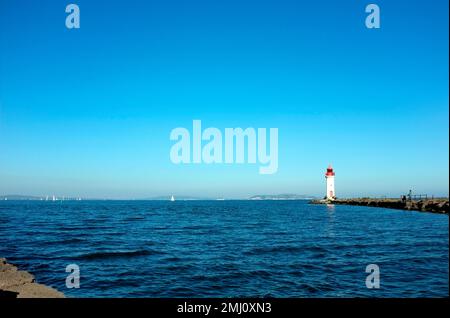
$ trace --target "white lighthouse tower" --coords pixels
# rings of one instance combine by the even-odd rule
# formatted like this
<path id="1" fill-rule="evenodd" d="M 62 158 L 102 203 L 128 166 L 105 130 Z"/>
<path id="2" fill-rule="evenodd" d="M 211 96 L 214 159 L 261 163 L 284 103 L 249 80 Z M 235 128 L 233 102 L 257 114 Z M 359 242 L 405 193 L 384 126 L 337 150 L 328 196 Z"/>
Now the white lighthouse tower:
<path id="1" fill-rule="evenodd" d="M 335 191 L 334 178 L 335 180 L 335 174 L 331 165 L 329 165 L 325 174 L 326 180 L 326 199 L 329 200 L 335 200 L 336 196 Z"/>

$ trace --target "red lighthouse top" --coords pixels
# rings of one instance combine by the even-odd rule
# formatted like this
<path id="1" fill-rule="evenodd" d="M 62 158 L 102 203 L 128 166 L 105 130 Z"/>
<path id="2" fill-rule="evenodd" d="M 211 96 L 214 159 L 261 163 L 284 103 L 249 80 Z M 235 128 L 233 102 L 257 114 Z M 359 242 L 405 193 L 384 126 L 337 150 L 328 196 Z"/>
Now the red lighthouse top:
<path id="1" fill-rule="evenodd" d="M 331 165 L 329 165 L 327 169 L 327 173 L 326 171 L 325 176 L 335 176 L 335 174 Z"/>

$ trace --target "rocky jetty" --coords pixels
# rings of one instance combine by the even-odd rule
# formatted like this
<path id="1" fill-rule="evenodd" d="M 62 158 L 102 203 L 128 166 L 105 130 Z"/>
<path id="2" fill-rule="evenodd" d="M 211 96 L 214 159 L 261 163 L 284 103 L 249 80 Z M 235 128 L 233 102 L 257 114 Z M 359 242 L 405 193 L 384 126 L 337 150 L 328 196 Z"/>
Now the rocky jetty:
<path id="1" fill-rule="evenodd" d="M 64 294 L 52 288 L 35 282 L 34 276 L 27 272 L 19 270 L 16 266 L 7 263 L 5 258 L 0 258 L 0 298 L 64 298 Z"/>
<path id="2" fill-rule="evenodd" d="M 412 210 L 426 212 L 438 213 L 445 214 L 449 214 L 449 199 L 437 199 L 413 200 L 389 199 L 360 198 L 355 198 L 353 199 L 339 199 L 331 201 L 329 200 L 314 200 L 310 202 L 313 204 L 334 204 L 351 205 L 386 208 L 406 210 Z"/>

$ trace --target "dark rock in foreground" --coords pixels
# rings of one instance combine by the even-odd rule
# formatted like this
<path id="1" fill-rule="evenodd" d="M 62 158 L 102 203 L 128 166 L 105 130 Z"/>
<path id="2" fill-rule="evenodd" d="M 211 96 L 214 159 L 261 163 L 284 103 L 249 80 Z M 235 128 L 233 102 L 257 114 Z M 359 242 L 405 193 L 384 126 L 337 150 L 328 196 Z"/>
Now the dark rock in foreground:
<path id="1" fill-rule="evenodd" d="M 64 294 L 52 288 L 35 282 L 34 276 L 27 272 L 18 270 L 16 266 L 7 263 L 5 258 L 0 258 L 0 298 L 64 298 Z"/>
<path id="2" fill-rule="evenodd" d="M 387 208 L 396 209 L 407 210 L 411 210 L 445 214 L 449 214 L 449 199 L 428 199 L 415 201 L 415 200 L 410 201 L 406 200 L 396 199 L 382 199 L 360 198 L 356 198 L 354 199 L 339 199 L 331 201 L 332 200 L 314 200 L 310 202 L 313 204 L 333 204 L 352 205 Z"/>

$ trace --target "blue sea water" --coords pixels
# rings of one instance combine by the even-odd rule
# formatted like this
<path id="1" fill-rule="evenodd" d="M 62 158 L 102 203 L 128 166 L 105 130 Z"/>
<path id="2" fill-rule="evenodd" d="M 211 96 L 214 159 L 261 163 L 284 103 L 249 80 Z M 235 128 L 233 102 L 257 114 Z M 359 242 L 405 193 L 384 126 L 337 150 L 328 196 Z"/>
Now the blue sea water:
<path id="1" fill-rule="evenodd" d="M 0 205 L 0 256 L 34 274 L 38 282 L 55 287 L 70 297 L 339 297 L 449 297 L 449 257 L 448 216 L 435 214 L 366 207 L 311 205 L 306 201 L 68 201 L 61 202 L 2 201 Z M 65 269 L 68 264 L 78 264 L 81 272 L 80 289 L 68 289 L 65 285 L 66 273 Z M 365 270 L 368 264 L 377 264 L 380 269 L 380 289 L 367 289 L 365 282 L 367 274 Z"/>

